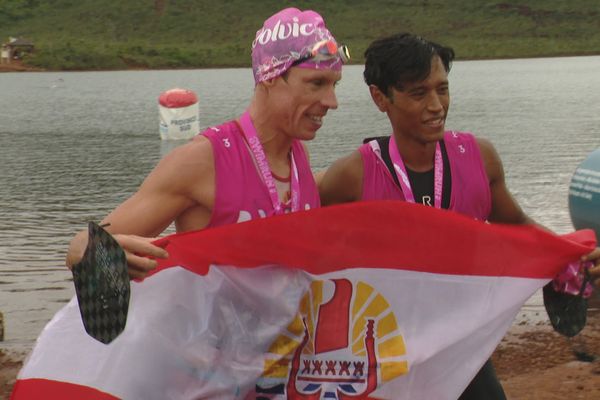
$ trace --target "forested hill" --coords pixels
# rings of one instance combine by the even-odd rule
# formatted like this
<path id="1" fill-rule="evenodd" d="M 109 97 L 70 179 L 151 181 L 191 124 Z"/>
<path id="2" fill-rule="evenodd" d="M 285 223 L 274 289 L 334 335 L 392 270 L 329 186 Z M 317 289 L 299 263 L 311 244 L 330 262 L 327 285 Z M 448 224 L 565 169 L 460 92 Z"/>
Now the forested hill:
<path id="1" fill-rule="evenodd" d="M 192 68 L 196 67 L 249 66 L 250 42 L 265 18 L 283 7 L 294 6 L 304 9 L 313 9 L 321 13 L 340 42 L 348 44 L 355 62 L 362 62 L 362 53 L 371 39 L 401 31 L 409 31 L 454 47 L 459 59 L 525 57 L 600 54 L 600 0 L 538 0 L 515 2 L 500 2 L 480 0 L 372 0 L 366 1 L 342 0 L 308 1 L 230 0 L 0 0 L 0 40 L 5 43 L 9 37 L 23 37 L 35 43 L 35 53 L 23 61 L 28 65 L 51 69 Z"/>

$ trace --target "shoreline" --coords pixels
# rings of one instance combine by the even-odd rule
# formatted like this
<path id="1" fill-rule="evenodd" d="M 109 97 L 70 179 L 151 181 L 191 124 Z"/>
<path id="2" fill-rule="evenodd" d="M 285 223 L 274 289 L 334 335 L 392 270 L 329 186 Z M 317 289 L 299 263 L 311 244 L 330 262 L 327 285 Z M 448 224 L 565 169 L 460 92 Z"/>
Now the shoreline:
<path id="1" fill-rule="evenodd" d="M 0 348 L 0 398 L 8 399 L 12 391 L 18 373 L 23 364 L 23 363 L 28 354 L 23 353 L 9 352 Z"/>
<path id="2" fill-rule="evenodd" d="M 19 62 L 13 62 L 9 64 L 0 64 L 0 73 L 5 72 L 51 72 L 46 70 L 34 67 L 26 66 Z"/>
<path id="3" fill-rule="evenodd" d="M 156 68 L 148 67 L 142 67 L 138 66 L 129 68 L 117 69 L 96 69 L 92 68 L 70 69 L 48 69 L 35 67 L 24 65 L 20 62 L 16 61 L 9 64 L 0 64 L 0 73 L 7 72 L 59 72 L 63 73 L 72 72 L 107 72 L 130 71 L 164 71 L 181 70 L 214 69 L 226 69 L 251 68 L 251 65 L 242 66 L 238 65 L 193 66 L 177 68 L 160 67 Z M 581 52 L 583 53 L 565 54 L 535 55 L 520 57 L 495 57 L 489 58 L 485 57 L 467 58 L 460 58 L 455 60 L 455 62 L 472 61 L 499 61 L 506 60 L 529 59 L 560 58 L 583 57 L 589 57 L 600 56 L 600 52 Z M 364 63 L 356 63 L 350 62 L 347 66 L 360 65 Z"/>

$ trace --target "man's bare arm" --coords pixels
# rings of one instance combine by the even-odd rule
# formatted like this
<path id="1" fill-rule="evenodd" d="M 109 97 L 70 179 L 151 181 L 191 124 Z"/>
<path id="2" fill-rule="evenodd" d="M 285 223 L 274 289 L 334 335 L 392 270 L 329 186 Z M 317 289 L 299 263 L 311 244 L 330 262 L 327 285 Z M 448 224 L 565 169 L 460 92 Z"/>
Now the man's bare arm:
<path id="1" fill-rule="evenodd" d="M 503 167 L 500 158 L 493 146 L 489 141 L 482 139 L 478 139 L 478 142 L 490 183 L 490 187 L 492 199 L 492 212 L 488 221 L 512 224 L 534 224 L 544 229 L 549 230 L 538 224 L 524 213 L 509 191 L 505 184 Z M 595 265 L 589 271 L 596 286 L 600 288 L 600 248 L 596 248 L 594 251 L 582 257 L 582 261 L 590 261 Z"/>
<path id="2" fill-rule="evenodd" d="M 101 223 L 108 224 L 105 229 L 113 235 L 126 252 L 131 277 L 136 278 L 145 276 L 149 270 L 155 268 L 157 262 L 151 258 L 164 258 L 168 256 L 165 250 L 150 243 L 185 211 L 193 207 L 200 208 L 196 215 L 206 214 L 206 219 L 199 218 L 197 229 L 203 228 L 207 221 L 214 201 L 214 168 L 212 149 L 207 139 L 203 140 L 195 140 L 174 150 L 162 160 L 158 164 L 141 185 L 137 192 L 111 212 Z M 70 244 L 65 264 L 70 268 L 81 259 L 87 245 L 87 231 L 82 231 L 75 236 Z"/>
<path id="3" fill-rule="evenodd" d="M 501 160 L 493 145 L 489 141 L 481 138 L 477 139 L 487 175 L 490 183 L 491 200 L 492 208 L 488 221 L 493 222 L 512 224 L 534 224 L 536 223 L 525 214 L 506 186 L 504 170 Z"/>
<path id="4" fill-rule="evenodd" d="M 361 155 L 357 150 L 349 155 L 336 161 L 324 172 L 317 173 L 317 181 L 322 205 L 326 206 L 341 203 L 351 202 L 360 200 L 362 193 L 363 167 Z"/>

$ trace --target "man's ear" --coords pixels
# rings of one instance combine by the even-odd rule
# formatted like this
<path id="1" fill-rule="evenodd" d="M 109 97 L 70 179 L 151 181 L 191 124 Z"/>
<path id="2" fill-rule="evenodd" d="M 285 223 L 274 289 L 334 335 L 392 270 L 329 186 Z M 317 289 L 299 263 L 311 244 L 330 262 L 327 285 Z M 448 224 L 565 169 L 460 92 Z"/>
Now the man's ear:
<path id="1" fill-rule="evenodd" d="M 369 89 L 371 97 L 375 104 L 381 112 L 386 112 L 388 107 L 389 101 L 388 97 L 376 86 L 371 84 L 370 86 L 369 84 Z"/>
<path id="2" fill-rule="evenodd" d="M 274 85 L 277 78 L 270 78 L 272 79 L 265 80 L 261 82 L 265 87 L 269 88 L 273 86 Z"/>
<path id="3" fill-rule="evenodd" d="M 277 77 L 266 80 L 265 80 L 260 83 L 266 91 L 268 91 L 272 89 L 283 80 L 284 82 L 286 78 L 284 72 L 284 75 L 277 76 Z"/>

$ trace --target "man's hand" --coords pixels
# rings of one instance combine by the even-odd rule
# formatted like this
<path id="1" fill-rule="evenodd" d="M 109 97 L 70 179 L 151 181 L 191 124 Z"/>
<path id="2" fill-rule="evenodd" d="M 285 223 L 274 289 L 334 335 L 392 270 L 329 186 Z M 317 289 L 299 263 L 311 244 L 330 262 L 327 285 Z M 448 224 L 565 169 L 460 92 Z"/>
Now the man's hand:
<path id="1" fill-rule="evenodd" d="M 151 243 L 159 238 L 148 238 L 135 235 L 116 234 L 112 236 L 118 242 L 125 252 L 128 265 L 128 271 L 130 279 L 142 279 L 151 271 L 157 267 L 158 263 L 154 258 L 165 259 L 169 257 L 167 251 L 156 245 Z M 160 244 L 164 246 L 169 242 L 165 241 Z"/>
<path id="2" fill-rule="evenodd" d="M 593 282 L 596 287 L 600 289 L 600 247 L 597 247 L 594 251 L 582 257 L 582 261 L 588 261 L 593 262 L 594 266 L 589 269 L 590 274 Z"/>
<path id="3" fill-rule="evenodd" d="M 152 243 L 158 239 L 134 235 L 120 234 L 111 234 L 123 249 L 125 253 L 128 265 L 128 272 L 130 279 L 142 279 L 151 271 L 157 267 L 157 262 L 155 258 L 165 259 L 169 256 L 166 250 Z M 87 231 L 82 231 L 72 240 L 66 260 L 66 264 L 71 270 L 73 265 L 79 262 L 83 256 L 88 242 Z M 160 245 L 165 246 L 169 241 L 161 241 Z"/>

